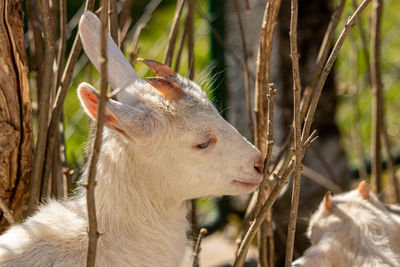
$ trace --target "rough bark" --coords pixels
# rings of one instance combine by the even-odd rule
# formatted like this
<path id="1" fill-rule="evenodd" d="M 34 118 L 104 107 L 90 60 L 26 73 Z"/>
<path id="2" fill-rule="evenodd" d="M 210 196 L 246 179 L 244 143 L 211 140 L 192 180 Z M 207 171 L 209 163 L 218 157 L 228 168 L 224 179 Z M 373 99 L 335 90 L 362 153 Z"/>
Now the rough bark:
<path id="1" fill-rule="evenodd" d="M 4 199 L 6 203 L 12 211 L 17 221 L 26 207 L 26 203 L 29 196 L 29 186 L 33 156 L 32 143 L 32 121 L 30 91 L 28 80 L 28 65 L 24 42 L 23 27 L 23 13 L 20 0 L 6 0 L 0 2 L 0 88 L 0 197 Z M 1 213 L 0 218 L 0 232 L 4 231 L 8 225 L 7 221 Z"/>

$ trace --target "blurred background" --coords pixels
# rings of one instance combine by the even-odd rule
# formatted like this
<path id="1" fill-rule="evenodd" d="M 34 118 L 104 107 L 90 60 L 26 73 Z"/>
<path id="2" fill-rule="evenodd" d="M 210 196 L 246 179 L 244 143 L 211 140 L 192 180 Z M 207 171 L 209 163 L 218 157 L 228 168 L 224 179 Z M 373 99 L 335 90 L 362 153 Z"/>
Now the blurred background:
<path id="1" fill-rule="evenodd" d="M 299 256 L 309 244 L 304 234 L 310 214 L 316 209 L 327 189 L 337 193 L 350 189 L 358 179 L 370 179 L 371 174 L 372 106 L 372 95 L 370 73 L 371 7 L 368 7 L 357 24 L 351 31 L 341 50 L 333 71 L 328 78 L 317 111 L 313 126 L 318 132 L 319 138 L 310 148 L 305 156 L 295 255 Z M 183 76 L 188 77 L 194 74 L 194 80 L 200 84 L 225 118 L 250 140 L 254 141 L 252 129 L 248 111 L 254 109 L 254 92 L 260 31 L 266 3 L 262 0 L 237 1 L 233 0 L 197 0 L 192 7 L 194 22 L 193 32 L 188 33 L 187 21 L 189 1 L 185 1 L 178 24 L 174 54 L 170 65 Z M 385 202 L 394 203 L 398 201 L 392 179 L 397 176 L 400 160 L 400 55 L 400 30 L 400 1 L 386 0 L 383 8 L 381 32 L 381 68 L 383 85 L 384 135 L 382 139 L 382 189 L 380 193 Z M 179 1 L 165 0 L 116 0 L 118 16 L 118 43 L 140 77 L 152 75 L 144 64 L 136 64 L 136 58 L 140 57 L 164 62 L 173 20 Z M 58 160 L 69 189 L 76 187 L 76 181 L 87 158 L 88 141 L 91 131 L 91 123 L 80 106 L 76 94 L 77 85 L 85 80 L 99 89 L 99 74 L 82 51 L 74 68 L 71 82 L 64 101 L 60 122 L 59 143 L 61 154 Z M 332 15 L 336 12 L 342 12 L 331 47 L 350 16 L 361 1 L 299 0 L 299 15 L 298 43 L 300 55 L 300 67 L 303 89 L 313 84 L 315 66 L 320 47 Z M 278 157 L 290 131 L 293 118 L 292 73 L 289 49 L 290 0 L 283 0 L 273 42 L 270 77 L 277 90 L 275 100 L 273 161 Z M 249 196 L 235 197 L 224 197 L 217 200 L 197 199 L 198 226 L 207 228 L 210 236 L 215 232 L 225 243 L 218 246 L 233 250 L 248 203 Z M 36 1 L 32 0 L 21 2 L 24 14 L 24 38 L 29 66 L 29 83 L 31 90 L 33 127 L 35 144 L 38 136 L 38 121 L 40 92 L 43 55 L 43 44 L 34 33 L 41 30 L 41 20 Z M 276 266 L 280 266 L 284 251 L 291 194 L 288 186 L 281 194 L 273 208 L 273 229 L 275 233 Z M 84 1 L 50 1 L 54 19 L 56 35 L 60 35 L 59 6 L 65 4 L 66 23 L 65 32 L 67 55 L 72 48 L 79 20 L 84 8 Z M 47 183 L 48 190 L 40 197 L 63 197 L 61 193 L 51 189 L 51 183 Z M 215 262 L 205 259 L 204 266 L 216 266 L 223 263 L 225 258 Z M 246 102 L 245 88 L 247 81 L 250 92 L 249 98 L 251 107 Z M 186 43 L 189 37 L 194 39 L 194 51 Z M 189 68 L 188 59 L 194 55 L 194 64 Z M 227 251 L 227 259 L 232 259 L 234 255 Z M 205 253 L 211 253 L 213 249 L 204 248 Z"/>

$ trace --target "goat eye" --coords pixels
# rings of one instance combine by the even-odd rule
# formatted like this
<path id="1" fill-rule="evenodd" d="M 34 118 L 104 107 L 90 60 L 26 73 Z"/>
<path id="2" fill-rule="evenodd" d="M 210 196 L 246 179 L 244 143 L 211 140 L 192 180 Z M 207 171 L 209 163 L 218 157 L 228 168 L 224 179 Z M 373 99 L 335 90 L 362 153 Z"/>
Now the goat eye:
<path id="1" fill-rule="evenodd" d="M 196 148 L 200 149 L 204 149 L 208 147 L 210 143 L 211 139 L 209 139 L 204 143 L 203 143 L 196 145 Z"/>

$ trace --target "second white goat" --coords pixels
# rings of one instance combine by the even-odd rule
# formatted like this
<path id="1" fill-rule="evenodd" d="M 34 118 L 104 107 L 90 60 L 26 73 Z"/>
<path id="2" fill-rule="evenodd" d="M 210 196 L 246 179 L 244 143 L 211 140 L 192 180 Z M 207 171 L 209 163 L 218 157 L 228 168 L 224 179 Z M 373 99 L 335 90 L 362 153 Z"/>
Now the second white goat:
<path id="1" fill-rule="evenodd" d="M 387 209 L 369 189 L 369 184 L 366 182 L 361 182 L 358 189 L 339 195 L 331 197 L 330 192 L 326 195 L 321 203 L 319 208 L 313 215 L 311 219 L 307 234 L 310 239 L 313 246 L 309 252 L 294 262 L 293 266 L 315 267 L 320 266 L 329 267 L 354 266 L 367 267 L 400 266 L 400 217 Z"/>

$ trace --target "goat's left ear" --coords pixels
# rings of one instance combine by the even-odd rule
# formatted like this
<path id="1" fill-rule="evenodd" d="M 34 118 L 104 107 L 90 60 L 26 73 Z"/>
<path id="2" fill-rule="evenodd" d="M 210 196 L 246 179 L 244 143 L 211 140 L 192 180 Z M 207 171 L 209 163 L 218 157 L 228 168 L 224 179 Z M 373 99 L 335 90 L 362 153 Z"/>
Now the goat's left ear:
<path id="1" fill-rule="evenodd" d="M 367 181 L 363 181 L 359 184 L 358 189 L 359 194 L 364 198 L 362 199 L 364 199 L 368 200 L 370 195 L 370 187 L 368 182 Z"/>
<path id="2" fill-rule="evenodd" d="M 154 130 L 156 124 L 150 115 L 144 110 L 134 107 L 109 99 L 106 105 L 105 112 L 105 126 L 122 134 L 129 138 L 132 137 L 132 139 L 149 136 Z M 89 83 L 81 83 L 78 88 L 78 96 L 82 106 L 87 114 L 93 119 L 97 119 L 99 96 L 95 88 L 93 88 Z"/>

